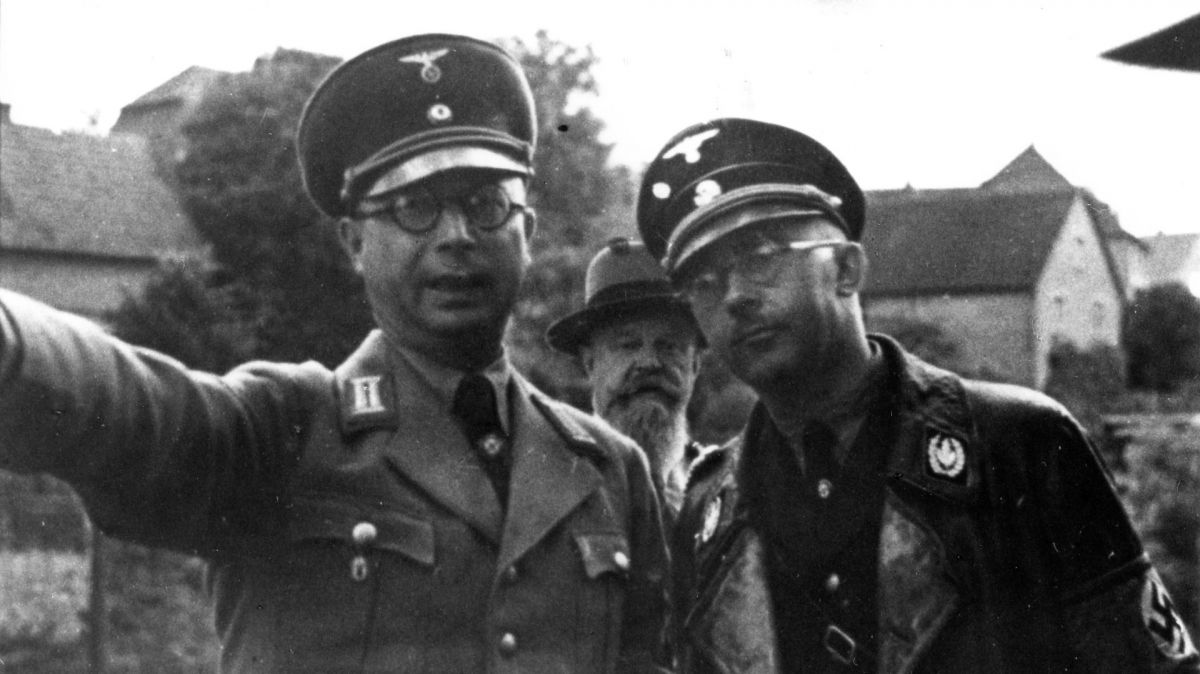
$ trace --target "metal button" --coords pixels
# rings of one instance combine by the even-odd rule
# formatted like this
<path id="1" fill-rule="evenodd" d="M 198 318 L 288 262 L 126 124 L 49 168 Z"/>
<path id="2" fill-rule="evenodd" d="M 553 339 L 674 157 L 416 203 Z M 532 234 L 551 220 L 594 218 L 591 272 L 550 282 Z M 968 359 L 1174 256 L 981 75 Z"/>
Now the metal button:
<path id="1" fill-rule="evenodd" d="M 510 584 L 516 582 L 519 576 L 518 570 L 515 564 L 505 568 L 501 575 L 503 581 Z"/>
<path id="2" fill-rule="evenodd" d="M 376 540 L 378 532 L 376 526 L 369 522 L 359 522 L 352 528 L 352 539 L 355 544 L 361 546 L 368 545 Z"/>
<path id="3" fill-rule="evenodd" d="M 630 564 L 630 560 L 627 554 L 622 551 L 616 551 L 613 555 L 613 562 L 621 571 L 628 571 Z"/>
<path id="4" fill-rule="evenodd" d="M 830 480 L 822 478 L 818 483 L 817 488 L 817 493 L 820 499 L 827 499 L 831 494 L 834 486 Z"/>
<path id="5" fill-rule="evenodd" d="M 361 555 L 357 555 L 352 560 L 350 573 L 352 580 L 359 582 L 366 580 L 369 573 L 369 568 L 368 563 L 365 557 Z"/>
<path id="6" fill-rule="evenodd" d="M 832 593 L 836 592 L 840 586 L 840 578 L 837 573 L 832 573 L 826 578 L 824 586 L 827 592 Z"/>
<path id="7" fill-rule="evenodd" d="M 502 655 L 510 656 L 516 652 L 517 646 L 517 641 L 515 635 L 510 632 L 502 635 L 499 642 L 499 649 Z"/>

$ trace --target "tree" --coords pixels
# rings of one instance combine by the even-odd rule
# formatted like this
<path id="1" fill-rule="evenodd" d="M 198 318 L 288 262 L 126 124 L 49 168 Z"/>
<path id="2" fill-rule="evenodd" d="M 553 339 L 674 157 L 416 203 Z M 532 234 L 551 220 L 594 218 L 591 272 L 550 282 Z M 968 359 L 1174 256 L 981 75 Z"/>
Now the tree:
<path id="1" fill-rule="evenodd" d="M 1175 390 L 1180 384 L 1200 377 L 1200 302 L 1183 284 L 1172 283 L 1152 286 L 1138 292 L 1126 311 L 1123 337 L 1128 360 L 1130 387 L 1165 392 Z"/>
<path id="2" fill-rule="evenodd" d="M 334 226 L 307 200 L 295 158 L 295 130 L 306 99 L 338 59 L 297 51 L 279 50 L 272 57 L 260 59 L 251 71 L 229 75 L 213 85 L 182 129 L 187 153 L 175 170 L 177 188 L 190 218 L 211 247 L 212 260 L 168 264 L 139 297 L 130 298 L 112 317 L 117 334 L 176 356 L 192 366 L 221 371 L 252 357 L 288 361 L 315 359 L 332 367 L 350 353 L 370 327 L 371 319 L 362 288 L 337 243 Z"/>
<path id="3" fill-rule="evenodd" d="M 538 230 L 533 243 L 534 258 L 507 340 L 514 363 L 541 387 L 585 409 L 589 403 L 582 371 L 572 359 L 552 351 L 542 339 L 546 328 L 555 320 L 581 307 L 583 296 L 583 278 L 588 262 L 604 241 L 619 233 L 633 233 L 633 186 L 628 168 L 608 164 L 612 146 L 599 140 L 605 126 L 586 104 L 599 93 L 592 71 L 598 59 L 589 47 L 575 47 L 554 39 L 540 30 L 532 43 L 517 39 L 499 41 L 521 64 L 531 85 L 538 115 L 538 145 L 534 163 L 536 172 L 531 187 L 531 200 L 538 213 Z"/>

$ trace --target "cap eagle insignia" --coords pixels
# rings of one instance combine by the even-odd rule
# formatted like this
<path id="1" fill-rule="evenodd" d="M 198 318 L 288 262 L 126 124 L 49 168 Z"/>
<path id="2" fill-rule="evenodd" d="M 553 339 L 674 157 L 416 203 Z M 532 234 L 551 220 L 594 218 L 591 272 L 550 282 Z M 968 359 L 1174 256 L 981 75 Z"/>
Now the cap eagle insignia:
<path id="1" fill-rule="evenodd" d="M 661 157 L 665 160 L 681 155 L 687 163 L 693 164 L 699 161 L 701 157 L 700 148 L 703 143 L 719 134 L 719 129 L 710 129 L 685 138 L 664 153 Z"/>
<path id="2" fill-rule="evenodd" d="M 442 72 L 435 62 L 449 52 L 449 48 L 417 53 L 399 58 L 399 62 L 417 64 L 422 66 L 420 73 L 421 78 L 426 82 L 432 84 L 438 82 L 442 76 Z"/>

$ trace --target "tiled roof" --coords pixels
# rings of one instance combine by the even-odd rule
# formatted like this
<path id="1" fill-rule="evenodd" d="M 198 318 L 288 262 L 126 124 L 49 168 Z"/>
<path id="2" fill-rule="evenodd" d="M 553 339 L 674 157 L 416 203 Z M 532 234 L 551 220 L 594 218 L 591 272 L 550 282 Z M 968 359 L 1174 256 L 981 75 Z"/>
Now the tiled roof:
<path id="1" fill-rule="evenodd" d="M 1033 290 L 1077 192 L 1073 188 L 1035 192 L 1000 192 L 970 189 L 868 191 L 867 222 L 862 239 L 870 261 L 866 296 Z"/>
<path id="2" fill-rule="evenodd" d="M 0 127 L 0 247 L 46 250 L 116 256 L 155 256 L 199 248 L 201 243 L 173 193 L 154 173 L 154 162 L 144 139 L 126 135 L 98 137 L 75 133 L 58 134 L 44 129 L 3 123 Z"/>
<path id="3" fill-rule="evenodd" d="M 981 185 L 982 189 L 994 191 L 1041 191 L 1073 188 L 1072 184 L 1063 176 L 1031 145 L 993 177 Z"/>

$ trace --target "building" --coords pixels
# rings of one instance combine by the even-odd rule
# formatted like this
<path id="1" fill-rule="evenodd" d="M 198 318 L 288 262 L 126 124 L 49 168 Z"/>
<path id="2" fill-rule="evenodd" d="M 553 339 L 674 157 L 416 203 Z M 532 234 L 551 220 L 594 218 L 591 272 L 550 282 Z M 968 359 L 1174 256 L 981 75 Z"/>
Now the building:
<path id="1" fill-rule="evenodd" d="M 1146 285 L 1158 285 L 1172 283 L 1178 283 L 1188 287 L 1194 295 L 1200 296 L 1200 234 L 1177 234 L 1167 235 L 1162 233 L 1142 239 L 1148 250 L 1146 266 Z"/>
<path id="2" fill-rule="evenodd" d="M 906 322 L 931 324 L 956 344 L 963 369 L 974 375 L 1038 387 L 1046 385 L 1050 350 L 1058 343 L 1072 343 L 1078 347 L 1119 346 L 1123 309 L 1139 278 L 1144 247 L 1138 240 L 1122 230 L 1109 208 L 1088 191 L 1074 186 L 1030 147 L 979 188 L 921 190 L 910 188 L 869 192 L 864 242 L 871 262 L 868 284 L 862 296 L 868 325 L 885 326 Z"/>
<path id="3" fill-rule="evenodd" d="M 61 133 L 10 123 L 7 105 L 0 120 L 0 287 L 15 290 L 66 310 L 98 319 L 119 305 L 126 293 L 139 287 L 151 275 L 161 257 L 198 251 L 203 247 L 171 189 L 158 177 L 146 138 L 122 134 L 100 137 L 77 133 Z"/>

